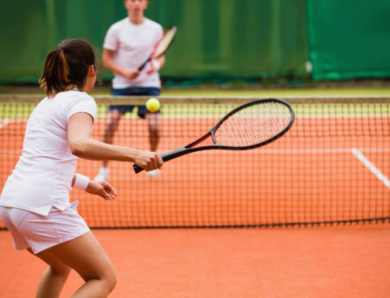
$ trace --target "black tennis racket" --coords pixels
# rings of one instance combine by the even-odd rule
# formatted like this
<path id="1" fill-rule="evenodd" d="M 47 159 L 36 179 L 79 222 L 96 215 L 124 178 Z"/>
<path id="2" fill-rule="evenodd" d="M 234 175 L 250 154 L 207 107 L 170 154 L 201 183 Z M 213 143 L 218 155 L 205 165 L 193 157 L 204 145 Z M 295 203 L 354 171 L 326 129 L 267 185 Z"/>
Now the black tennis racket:
<path id="1" fill-rule="evenodd" d="M 165 54 L 168 49 L 173 42 L 177 29 L 176 27 L 169 27 L 164 33 L 161 39 L 157 43 L 154 48 L 152 53 L 149 57 L 142 65 L 137 68 L 140 72 L 146 65 L 149 62 L 153 59 L 157 58 Z"/>
<path id="2" fill-rule="evenodd" d="M 211 130 L 201 137 L 189 144 L 183 147 L 164 154 L 161 157 L 164 162 L 168 161 L 186 154 L 203 150 L 214 149 L 237 150 L 244 150 L 253 149 L 267 144 L 277 139 L 286 133 L 292 125 L 295 119 L 295 113 L 291 106 L 285 101 L 278 99 L 263 99 L 250 102 L 242 105 L 234 109 L 222 118 Z M 195 147 L 209 137 L 211 137 L 213 144 L 204 146 Z M 135 172 L 138 173 L 144 170 L 137 165 L 133 165 Z"/>

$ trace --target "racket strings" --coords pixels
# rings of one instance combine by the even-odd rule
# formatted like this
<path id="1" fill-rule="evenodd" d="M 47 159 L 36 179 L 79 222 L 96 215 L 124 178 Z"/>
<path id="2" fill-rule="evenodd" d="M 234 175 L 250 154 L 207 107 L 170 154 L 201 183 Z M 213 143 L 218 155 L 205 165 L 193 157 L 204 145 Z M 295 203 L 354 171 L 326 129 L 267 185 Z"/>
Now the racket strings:
<path id="1" fill-rule="evenodd" d="M 252 105 L 240 110 L 225 120 L 217 130 L 215 134 L 215 137 L 218 143 L 222 145 L 237 147 L 244 147 L 262 143 L 276 136 L 289 124 L 291 117 L 290 110 L 285 105 L 274 102 L 270 102 L 268 103 L 264 103 Z"/>
<path id="2" fill-rule="evenodd" d="M 161 55 L 165 52 L 172 42 L 176 33 L 176 28 L 172 28 L 172 29 L 167 30 L 163 37 L 156 48 L 154 56 L 157 57 Z"/>

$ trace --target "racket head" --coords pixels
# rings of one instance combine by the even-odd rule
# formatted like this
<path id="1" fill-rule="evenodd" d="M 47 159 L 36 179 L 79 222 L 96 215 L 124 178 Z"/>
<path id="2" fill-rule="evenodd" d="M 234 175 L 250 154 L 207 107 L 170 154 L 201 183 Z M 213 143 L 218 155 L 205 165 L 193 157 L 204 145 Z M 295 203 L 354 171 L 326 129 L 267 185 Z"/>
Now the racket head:
<path id="1" fill-rule="evenodd" d="M 270 98 L 253 101 L 240 106 L 234 109 L 222 118 L 210 131 L 211 136 L 213 140 L 216 149 L 243 150 L 251 149 L 265 145 L 275 140 L 283 135 L 290 129 L 294 122 L 295 118 L 295 114 L 293 108 L 286 102 L 279 99 Z"/>
<path id="2" fill-rule="evenodd" d="M 177 31 L 177 27 L 173 26 L 172 26 L 165 31 L 162 37 L 158 43 L 156 45 L 153 52 L 152 57 L 155 58 L 159 57 L 165 54 L 173 42 Z"/>
<path id="3" fill-rule="evenodd" d="M 185 146 L 161 155 L 163 161 L 168 161 L 186 154 L 199 151 L 213 149 L 240 150 L 248 150 L 265 145 L 275 140 L 283 135 L 290 129 L 294 122 L 295 118 L 295 114 L 293 108 L 284 100 L 272 99 L 266 99 L 256 100 L 237 107 L 224 116 L 211 130 L 201 137 L 189 144 Z M 205 146 L 196 146 L 209 137 L 212 138 L 214 144 Z M 136 173 L 140 173 L 143 169 L 134 164 L 134 169 Z"/>

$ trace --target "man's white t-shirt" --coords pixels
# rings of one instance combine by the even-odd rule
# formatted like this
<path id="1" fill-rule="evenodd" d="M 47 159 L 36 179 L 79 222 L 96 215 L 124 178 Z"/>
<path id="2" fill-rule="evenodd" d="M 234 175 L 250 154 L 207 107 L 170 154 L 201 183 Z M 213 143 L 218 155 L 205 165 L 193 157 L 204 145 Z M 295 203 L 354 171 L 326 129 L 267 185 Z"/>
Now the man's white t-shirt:
<path id="1" fill-rule="evenodd" d="M 163 32 L 161 25 L 147 18 L 144 18 L 144 23 L 136 25 L 132 23 L 127 16 L 126 18 L 114 23 L 109 29 L 105 37 L 103 48 L 115 52 L 113 58 L 116 64 L 124 68 L 131 69 L 136 69 L 149 58 L 152 52 L 156 43 L 161 39 Z M 160 89 L 161 85 L 159 74 L 157 71 L 149 75 L 146 72 L 151 68 L 149 63 L 140 73 L 138 77 L 132 80 L 116 74 L 113 80 L 113 88 L 142 87 L 156 87 Z"/>
<path id="2" fill-rule="evenodd" d="M 89 114 L 95 119 L 97 108 L 94 99 L 86 93 L 75 90 L 57 93 L 59 94 L 51 98 L 46 97 L 38 104 L 28 119 L 21 156 L 12 173 L 7 180 L 0 198 L 0 206 L 13 207 L 43 215 L 47 215 L 53 206 L 61 210 L 66 209 L 69 205 L 69 195 L 72 179 L 75 173 L 77 161 L 77 157 L 71 153 L 67 138 L 67 124 L 70 117 L 75 113 L 84 112 Z"/>

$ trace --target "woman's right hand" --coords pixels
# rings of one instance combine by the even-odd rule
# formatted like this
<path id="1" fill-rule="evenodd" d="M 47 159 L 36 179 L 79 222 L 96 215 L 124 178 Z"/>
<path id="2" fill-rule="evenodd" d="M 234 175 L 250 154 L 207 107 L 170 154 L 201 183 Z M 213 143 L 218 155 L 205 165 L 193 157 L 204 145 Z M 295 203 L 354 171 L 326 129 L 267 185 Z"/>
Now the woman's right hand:
<path id="1" fill-rule="evenodd" d="M 154 152 L 144 151 L 138 151 L 138 152 L 134 161 L 136 165 L 137 165 L 147 171 L 152 171 L 152 170 L 161 168 L 163 164 L 164 163 L 162 159 L 158 154 Z"/>

